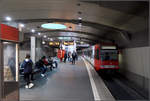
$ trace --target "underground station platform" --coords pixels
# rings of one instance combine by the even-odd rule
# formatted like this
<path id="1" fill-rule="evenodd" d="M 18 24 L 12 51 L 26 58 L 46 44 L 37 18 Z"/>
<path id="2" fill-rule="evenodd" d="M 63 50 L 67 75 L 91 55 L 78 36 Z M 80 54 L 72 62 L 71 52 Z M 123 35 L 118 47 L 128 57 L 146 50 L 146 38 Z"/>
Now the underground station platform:
<path id="1" fill-rule="evenodd" d="M 118 1 L 116 0 L 0 0 L 0 101 L 137 101 L 149 101 L 150 97 L 150 44 L 149 21 L 149 0 L 136 0 L 138 1 L 122 0 Z"/>
<path id="2" fill-rule="evenodd" d="M 77 61 L 75 65 L 71 65 L 73 64 L 69 62 L 63 63 L 59 63 L 59 66 L 52 71 L 47 72 L 45 77 L 41 77 L 40 75 L 36 75 L 35 78 L 36 78 L 35 85 L 32 89 L 26 89 L 20 83 L 20 100 L 23 101 L 106 101 L 125 100 L 130 100 L 128 99 L 137 100 L 144 100 L 144 97 L 137 93 L 134 89 L 130 88 L 118 79 L 117 78 L 113 79 L 107 80 L 106 78 L 106 83 L 110 83 L 108 87 L 103 80 L 93 68 L 91 64 L 86 60 L 82 57 L 80 57 L 78 61 Z M 114 86 L 114 89 L 110 88 L 112 87 Z M 113 81 L 111 80 L 116 80 L 117 81 Z M 116 92 L 116 94 L 112 93 Z"/>

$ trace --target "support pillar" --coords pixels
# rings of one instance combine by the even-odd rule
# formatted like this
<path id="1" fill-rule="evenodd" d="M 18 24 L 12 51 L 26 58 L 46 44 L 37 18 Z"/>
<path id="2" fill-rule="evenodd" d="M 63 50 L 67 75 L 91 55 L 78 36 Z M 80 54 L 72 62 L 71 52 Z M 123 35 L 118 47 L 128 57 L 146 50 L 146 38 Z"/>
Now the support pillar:
<path id="1" fill-rule="evenodd" d="M 36 38 L 33 36 L 31 36 L 30 40 L 31 38 L 31 52 L 30 56 L 31 54 L 31 58 L 33 62 L 34 64 L 36 60 L 35 61 L 36 57 L 35 58 L 36 54 Z"/>

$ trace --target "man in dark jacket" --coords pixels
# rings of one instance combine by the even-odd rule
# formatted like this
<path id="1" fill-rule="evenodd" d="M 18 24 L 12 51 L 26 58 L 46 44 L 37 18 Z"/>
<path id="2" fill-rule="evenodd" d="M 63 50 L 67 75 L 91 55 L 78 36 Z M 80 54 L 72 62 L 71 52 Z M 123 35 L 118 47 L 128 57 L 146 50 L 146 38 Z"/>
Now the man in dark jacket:
<path id="1" fill-rule="evenodd" d="M 66 63 L 67 56 L 67 52 L 65 52 L 64 57 L 64 63 Z"/>
<path id="2" fill-rule="evenodd" d="M 73 50 L 72 57 L 72 64 L 75 64 L 76 54 L 75 50 L 74 52 Z"/>
<path id="3" fill-rule="evenodd" d="M 33 80 L 32 67 L 33 63 L 31 59 L 30 60 L 30 56 L 31 55 L 27 54 L 25 59 L 22 64 L 21 68 L 24 68 L 24 78 L 27 84 L 26 84 L 25 88 L 30 88 L 34 86 L 34 84 L 30 82 L 32 77 Z"/>

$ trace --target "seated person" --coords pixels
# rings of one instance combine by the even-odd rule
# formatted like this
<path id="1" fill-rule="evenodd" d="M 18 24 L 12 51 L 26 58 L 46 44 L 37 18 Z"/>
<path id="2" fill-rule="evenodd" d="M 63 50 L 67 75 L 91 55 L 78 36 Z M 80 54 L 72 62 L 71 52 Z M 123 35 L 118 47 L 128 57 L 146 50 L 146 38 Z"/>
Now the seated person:
<path id="1" fill-rule="evenodd" d="M 40 59 L 37 63 L 36 61 L 35 67 L 40 69 L 42 72 L 41 76 L 44 77 L 46 75 L 44 75 L 46 71 L 46 66 L 45 68 L 44 63 L 42 59 Z"/>

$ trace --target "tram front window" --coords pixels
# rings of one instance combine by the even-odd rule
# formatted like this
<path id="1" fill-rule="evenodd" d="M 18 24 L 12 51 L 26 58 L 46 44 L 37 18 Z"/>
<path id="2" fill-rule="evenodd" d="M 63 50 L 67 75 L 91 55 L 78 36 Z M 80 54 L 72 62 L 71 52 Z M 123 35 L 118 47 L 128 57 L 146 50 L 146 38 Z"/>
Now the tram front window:
<path id="1" fill-rule="evenodd" d="M 109 60 L 114 61 L 118 60 L 118 56 L 117 51 L 111 52 L 106 52 L 108 51 L 104 52 L 106 51 L 101 51 L 101 61 L 108 61 Z"/>

